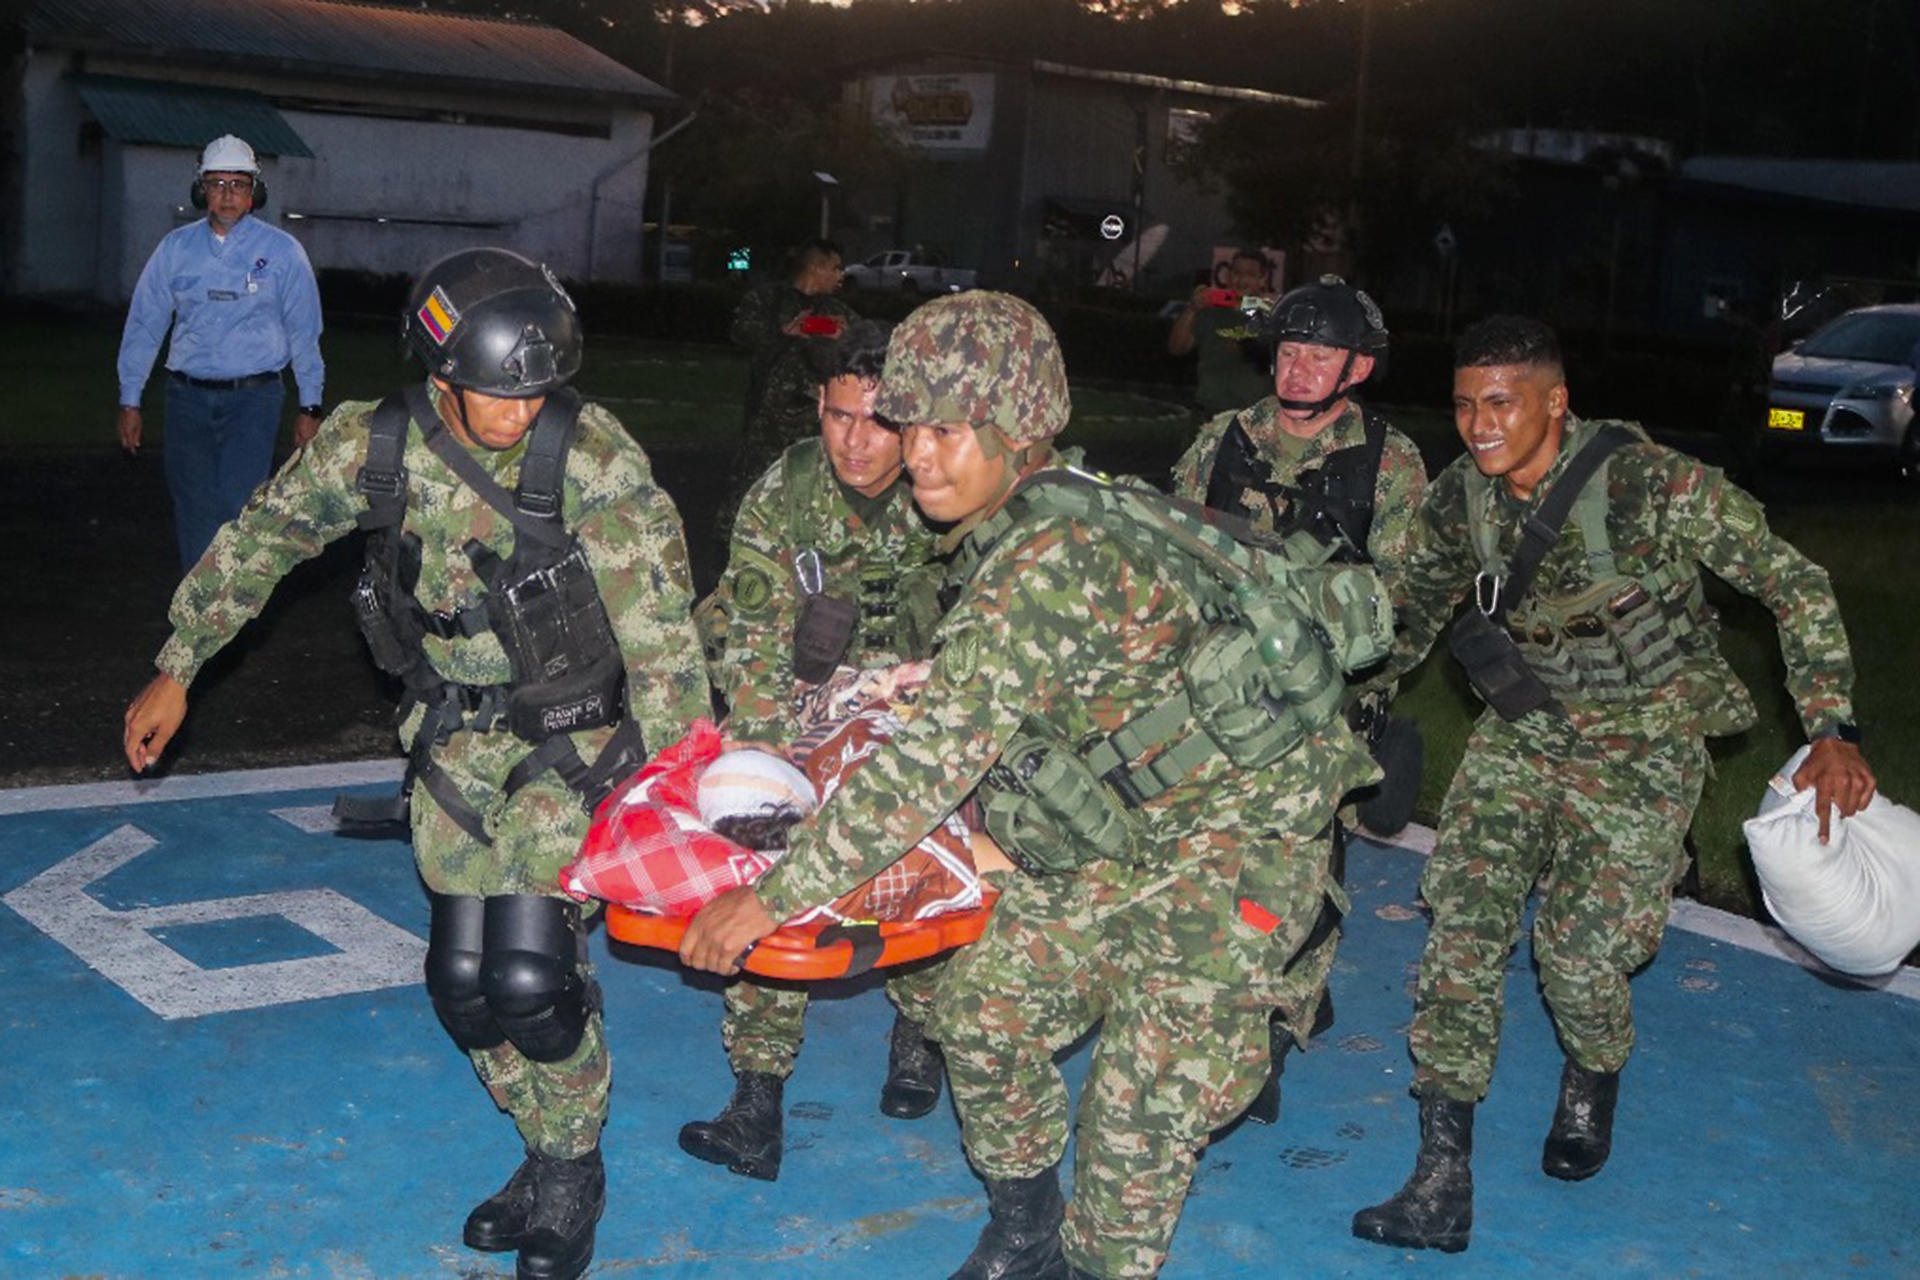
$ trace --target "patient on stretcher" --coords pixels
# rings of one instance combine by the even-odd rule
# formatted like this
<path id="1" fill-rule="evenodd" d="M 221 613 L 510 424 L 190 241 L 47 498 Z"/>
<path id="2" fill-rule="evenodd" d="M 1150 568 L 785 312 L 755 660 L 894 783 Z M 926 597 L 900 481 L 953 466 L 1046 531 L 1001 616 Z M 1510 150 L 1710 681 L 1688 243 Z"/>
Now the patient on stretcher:
<path id="1" fill-rule="evenodd" d="M 785 852 L 787 831 L 811 813 L 892 736 L 925 678 L 927 664 L 923 662 L 870 671 L 845 671 L 804 695 L 801 734 L 782 751 L 724 742 L 720 730 L 704 719 L 615 791 L 597 811 L 578 858 L 560 873 L 561 888 L 577 899 L 600 898 L 646 913 L 689 917 L 726 890 L 755 881 Z M 985 897 L 980 873 L 1011 868 L 992 840 L 957 812 L 872 879 L 786 924 L 916 920 L 980 907 Z"/>

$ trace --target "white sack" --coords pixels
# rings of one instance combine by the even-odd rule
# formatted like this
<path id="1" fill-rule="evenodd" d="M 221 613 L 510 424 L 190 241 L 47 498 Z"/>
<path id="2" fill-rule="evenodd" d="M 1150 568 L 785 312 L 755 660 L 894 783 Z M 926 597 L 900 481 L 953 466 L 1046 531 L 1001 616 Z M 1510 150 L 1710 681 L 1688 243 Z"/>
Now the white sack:
<path id="1" fill-rule="evenodd" d="M 1755 817 L 1743 824 L 1768 910 L 1790 936 L 1832 969 L 1856 976 L 1880 975 L 1897 968 L 1920 942 L 1920 813 L 1876 795 L 1866 808 L 1848 819 L 1833 815 L 1830 844 L 1820 845 L 1813 790 L 1795 791 L 1790 781 L 1811 748 L 1801 748 L 1772 780 Z"/>

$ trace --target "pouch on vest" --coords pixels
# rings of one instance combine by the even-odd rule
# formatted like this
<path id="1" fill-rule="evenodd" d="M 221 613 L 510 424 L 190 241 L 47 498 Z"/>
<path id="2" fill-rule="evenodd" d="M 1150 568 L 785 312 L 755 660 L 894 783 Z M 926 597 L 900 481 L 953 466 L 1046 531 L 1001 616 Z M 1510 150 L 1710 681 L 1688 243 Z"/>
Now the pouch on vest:
<path id="1" fill-rule="evenodd" d="M 1274 691 L 1270 691 L 1271 672 L 1260 654 L 1257 636 L 1236 623 L 1214 627 L 1186 652 L 1180 670 L 1195 721 L 1233 765 L 1245 769 L 1260 769 L 1281 758 L 1307 736 L 1306 722 Z"/>
<path id="2" fill-rule="evenodd" d="M 389 676 L 404 676 L 416 663 L 425 632 L 412 596 L 421 564 L 420 541 L 416 534 L 390 528 L 370 536 L 365 565 L 351 596 L 356 620 L 376 667 Z"/>
<path id="3" fill-rule="evenodd" d="M 1067 743 L 1027 722 L 1021 725 L 979 787 L 987 830 L 1015 864 L 1030 875 L 1065 873 L 1102 858 L 1132 863 L 1138 860 L 1139 826 L 1112 789 L 1100 780 Z"/>
<path id="4" fill-rule="evenodd" d="M 1451 626 L 1448 643 L 1451 653 L 1460 662 L 1475 692 L 1504 719 L 1513 722 L 1553 701 L 1551 692 L 1529 665 L 1506 630 L 1476 608 L 1468 608 Z"/>
<path id="5" fill-rule="evenodd" d="M 485 603 L 489 623 L 514 672 L 506 719 L 514 735 L 537 744 L 556 734 L 603 727 L 619 721 L 624 713 L 624 665 L 584 553 L 577 543 L 554 564 L 488 591 Z"/>
<path id="6" fill-rule="evenodd" d="M 804 598 L 793 631 L 793 676 L 810 684 L 821 684 L 830 678 L 848 652 L 861 616 L 859 608 L 853 603 L 826 594 L 811 594 Z"/>

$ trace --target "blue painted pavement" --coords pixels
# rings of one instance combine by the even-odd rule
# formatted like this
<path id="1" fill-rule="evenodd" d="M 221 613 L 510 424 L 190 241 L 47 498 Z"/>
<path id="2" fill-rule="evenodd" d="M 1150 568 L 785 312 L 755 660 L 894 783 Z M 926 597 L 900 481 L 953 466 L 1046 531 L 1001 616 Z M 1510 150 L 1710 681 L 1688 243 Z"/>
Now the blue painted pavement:
<path id="1" fill-rule="evenodd" d="M 337 837 L 323 817 L 342 775 L 370 793 L 385 767 L 307 770 L 0 794 L 0 1002 L 4 1002 L 4 1112 L 0 1112 L 0 1277 L 490 1277 L 512 1275 L 511 1258 L 472 1253 L 457 1242 L 466 1209 L 496 1188 L 520 1157 L 516 1137 L 440 1030 L 415 980 L 427 925 L 422 895 L 403 844 Z M 1779 957 L 1756 927 L 1694 908 L 1635 986 L 1641 1045 L 1625 1077 L 1613 1162 L 1591 1183 L 1563 1185 L 1537 1172 L 1560 1061 L 1523 947 L 1511 964 L 1506 1044 L 1477 1135 L 1473 1247 L 1456 1257 L 1400 1253 L 1350 1239 L 1350 1213 L 1395 1191 L 1411 1167 L 1416 1137 L 1403 1035 L 1424 924 L 1416 903 L 1418 855 L 1361 841 L 1350 856 L 1355 911 L 1336 973 L 1338 1024 L 1289 1066 L 1281 1124 L 1233 1130 L 1204 1155 L 1167 1276 L 1428 1274 L 1601 1276 L 1920 1275 L 1919 1210 L 1920 986 L 1910 971 L 1886 991 L 1835 985 Z M 611 1198 L 594 1273 L 601 1276 L 943 1276 L 968 1253 L 985 1211 L 948 1106 L 919 1122 L 887 1121 L 875 1109 L 891 1009 L 870 982 L 814 1003 L 807 1047 L 787 1092 L 789 1153 L 778 1183 L 746 1181 L 680 1154 L 674 1136 L 684 1120 L 712 1115 L 728 1093 L 715 988 L 655 953 L 608 954 L 603 932 L 594 940 L 617 1067 L 607 1146 Z M 1759 938 L 1758 951 L 1711 935 Z M 1088 1055 L 1066 1063 L 1076 1086 Z"/>

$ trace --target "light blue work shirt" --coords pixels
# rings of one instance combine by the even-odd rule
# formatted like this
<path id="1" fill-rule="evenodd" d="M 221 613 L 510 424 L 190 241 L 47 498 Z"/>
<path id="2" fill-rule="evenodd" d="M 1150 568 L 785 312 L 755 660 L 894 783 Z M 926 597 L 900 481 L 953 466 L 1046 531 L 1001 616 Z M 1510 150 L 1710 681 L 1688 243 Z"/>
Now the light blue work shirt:
<path id="1" fill-rule="evenodd" d="M 301 405 L 321 404 L 325 371 L 318 345 L 322 324 L 317 285 L 304 248 L 289 234 L 248 214 L 223 238 L 215 235 L 207 218 L 179 227 L 163 238 L 143 269 L 130 304 L 117 365 L 121 405 L 137 406 L 161 342 L 172 324 L 166 368 L 205 380 L 239 378 L 292 366 Z"/>

